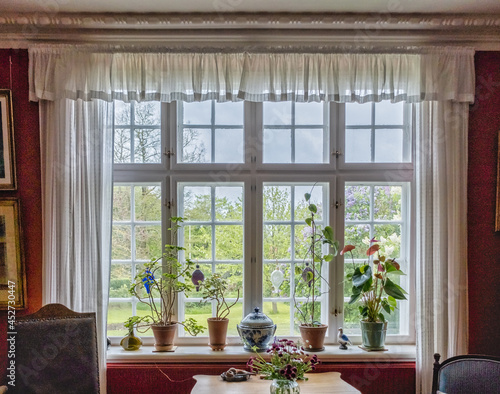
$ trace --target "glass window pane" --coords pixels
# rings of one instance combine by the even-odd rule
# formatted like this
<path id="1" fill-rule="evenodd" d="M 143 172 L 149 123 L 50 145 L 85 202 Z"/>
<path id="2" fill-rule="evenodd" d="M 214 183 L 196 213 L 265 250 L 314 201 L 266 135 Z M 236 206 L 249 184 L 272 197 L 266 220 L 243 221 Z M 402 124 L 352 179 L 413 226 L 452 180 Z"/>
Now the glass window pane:
<path id="1" fill-rule="evenodd" d="M 264 225 L 264 231 L 263 235 L 264 239 L 264 259 L 269 260 L 275 260 L 290 259 L 291 251 L 291 226 L 281 225 Z"/>
<path id="2" fill-rule="evenodd" d="M 204 102 L 182 103 L 183 111 L 183 123 L 186 125 L 211 125 L 211 113 L 212 101 L 202 101 Z"/>
<path id="3" fill-rule="evenodd" d="M 263 163 L 291 163 L 291 130 L 277 129 L 264 129 L 263 154 Z"/>
<path id="4" fill-rule="evenodd" d="M 157 186 L 134 186 L 135 198 L 135 219 L 138 221 L 161 221 L 161 202 L 162 198 L 161 193 L 161 187 Z"/>
<path id="5" fill-rule="evenodd" d="M 310 212 L 308 208 L 308 204 L 305 199 L 305 194 L 307 193 L 311 195 L 310 202 L 316 205 L 317 209 L 317 213 L 315 215 L 315 221 L 322 220 L 324 207 L 323 206 L 323 186 L 319 184 L 314 185 L 298 185 L 294 187 L 294 195 L 295 217 L 295 221 L 303 223 L 307 217 L 310 217 Z"/>
<path id="6" fill-rule="evenodd" d="M 183 189 L 184 208 L 183 216 L 186 221 L 211 221 L 211 188 L 202 186 L 185 186 Z"/>
<path id="7" fill-rule="evenodd" d="M 131 199 L 131 186 L 114 186 L 113 191 L 113 221 L 131 221 L 131 205 L 130 207 Z"/>
<path id="8" fill-rule="evenodd" d="M 182 155 L 181 162 L 188 163 L 211 163 L 211 130 L 209 129 L 183 128 L 181 139 L 182 141 Z"/>
<path id="9" fill-rule="evenodd" d="M 113 225 L 112 234 L 112 260 L 131 260 L 131 226 Z"/>
<path id="10" fill-rule="evenodd" d="M 379 243 L 381 247 L 381 254 L 385 255 L 387 259 L 388 258 L 399 258 L 401 254 L 401 226 L 397 224 L 382 224 L 374 226 L 374 235 L 376 239 L 380 241 Z"/>
<path id="11" fill-rule="evenodd" d="M 295 163 L 324 163 L 324 151 L 325 147 L 324 140 L 324 133 L 323 129 L 297 129 L 295 132 Z"/>
<path id="12" fill-rule="evenodd" d="M 345 118 L 346 125 L 372 125 L 372 103 L 366 103 L 362 104 L 354 103 L 347 103 L 345 106 Z"/>
<path id="13" fill-rule="evenodd" d="M 124 327 L 124 323 L 127 319 L 127 318 L 132 316 L 132 306 L 131 302 L 109 302 L 108 308 L 107 329 L 107 336 L 124 336 L 128 334 L 128 330 Z"/>
<path id="14" fill-rule="evenodd" d="M 264 263 L 263 280 L 263 294 L 264 298 L 286 298 L 291 296 L 290 281 L 291 277 L 290 264 L 284 263 L 273 263 Z"/>
<path id="15" fill-rule="evenodd" d="M 184 225 L 184 247 L 186 248 L 185 257 L 194 260 L 212 260 L 212 237 L 211 226 L 199 225 Z"/>
<path id="16" fill-rule="evenodd" d="M 244 163 L 244 154 L 243 129 L 215 129 L 215 163 Z"/>
<path id="17" fill-rule="evenodd" d="M 382 101 L 375 104 L 375 124 L 380 125 L 403 125 L 404 121 L 404 102 L 394 103 L 389 102 L 391 101 Z"/>
<path id="18" fill-rule="evenodd" d="M 243 296 L 242 288 L 243 289 L 243 264 L 216 264 L 215 272 L 221 275 L 226 281 L 228 285 L 226 293 L 227 302 L 231 299 L 235 300 L 238 296 L 238 290 L 239 292 L 240 301 Z"/>
<path id="19" fill-rule="evenodd" d="M 131 264 L 124 264 L 112 263 L 110 271 L 110 283 L 109 296 L 112 298 L 130 298 L 129 289 L 131 285 L 132 274 L 131 273 Z"/>
<path id="20" fill-rule="evenodd" d="M 162 254 L 162 241 L 161 226 L 135 226 L 135 231 L 136 259 L 141 260 L 150 260 L 153 258 L 159 258 Z"/>
<path id="21" fill-rule="evenodd" d="M 323 115 L 324 103 L 318 103 L 314 102 L 312 103 L 295 103 L 295 125 L 321 125 L 325 122 L 323 120 Z"/>
<path id="22" fill-rule="evenodd" d="M 403 129 L 378 129 L 375 133 L 375 162 L 403 162 Z"/>
<path id="23" fill-rule="evenodd" d="M 116 128 L 114 134 L 114 163 L 131 163 L 131 133 L 130 129 L 124 129 Z"/>
<path id="24" fill-rule="evenodd" d="M 160 102 L 156 102 L 142 102 L 140 103 L 134 102 L 134 121 L 135 125 L 154 125 L 159 126 L 161 123 Z"/>
<path id="25" fill-rule="evenodd" d="M 215 215 L 217 221 L 243 221 L 243 187 L 239 186 L 234 187 L 215 187 Z"/>
<path id="26" fill-rule="evenodd" d="M 345 186 L 345 221 L 360 220 L 370 220 L 370 196 L 371 186 Z"/>
<path id="27" fill-rule="evenodd" d="M 215 256 L 216 260 L 243 260 L 243 227 L 239 225 L 215 225 L 216 254 Z"/>
<path id="28" fill-rule="evenodd" d="M 353 258 L 358 259 L 366 259 L 366 252 L 369 246 L 370 234 L 370 227 L 367 223 L 362 225 L 345 225 L 345 245 L 354 245 L 356 248 L 352 252 Z M 344 263 L 346 264 L 350 263 L 351 254 L 349 252 L 345 258 Z"/>
<path id="29" fill-rule="evenodd" d="M 130 116 L 131 114 L 131 104 L 129 103 L 125 103 L 121 101 L 115 100 L 114 103 L 114 120 L 115 126 L 127 126 L 131 124 Z"/>
<path id="30" fill-rule="evenodd" d="M 290 327 L 290 302 L 274 301 L 272 302 L 264 302 L 264 308 L 263 312 L 270 317 L 277 326 L 275 334 L 277 336 L 291 336 Z"/>
<path id="31" fill-rule="evenodd" d="M 371 162 L 371 130 L 363 129 L 347 129 L 345 139 L 346 139 L 345 154 L 345 162 Z"/>
<path id="32" fill-rule="evenodd" d="M 159 129 L 135 129 L 134 140 L 134 157 L 135 163 L 161 163 L 161 134 Z"/>
<path id="33" fill-rule="evenodd" d="M 401 220 L 402 216 L 402 186 L 374 186 L 374 220 Z"/>
<path id="34" fill-rule="evenodd" d="M 287 221 L 291 220 L 291 186 L 264 186 L 263 192 L 264 202 L 264 220 L 281 221 Z"/>
<path id="35" fill-rule="evenodd" d="M 243 102 L 228 102 L 224 103 L 215 103 L 215 125 L 233 125 L 242 126 L 244 117 L 243 114 Z"/>
<path id="36" fill-rule="evenodd" d="M 269 126 L 292 125 L 292 102 L 265 102 L 263 106 L 263 122 L 265 126 Z"/>

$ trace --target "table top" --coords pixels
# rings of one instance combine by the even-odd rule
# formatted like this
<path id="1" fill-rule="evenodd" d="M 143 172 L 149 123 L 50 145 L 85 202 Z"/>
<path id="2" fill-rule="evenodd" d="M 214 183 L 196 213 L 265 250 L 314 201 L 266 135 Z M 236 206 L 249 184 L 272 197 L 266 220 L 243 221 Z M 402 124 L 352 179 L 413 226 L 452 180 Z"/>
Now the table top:
<path id="1" fill-rule="evenodd" d="M 265 380 L 255 376 L 251 377 L 248 381 L 240 382 L 229 382 L 223 381 L 219 375 L 195 375 L 193 377 L 197 382 L 190 394 L 247 394 L 269 393 L 269 388 L 271 384 L 271 380 Z M 341 379 L 339 372 L 326 372 L 324 373 L 313 373 L 307 374 L 309 381 L 298 381 L 301 394 L 346 393 L 359 393 L 361 392 Z"/>

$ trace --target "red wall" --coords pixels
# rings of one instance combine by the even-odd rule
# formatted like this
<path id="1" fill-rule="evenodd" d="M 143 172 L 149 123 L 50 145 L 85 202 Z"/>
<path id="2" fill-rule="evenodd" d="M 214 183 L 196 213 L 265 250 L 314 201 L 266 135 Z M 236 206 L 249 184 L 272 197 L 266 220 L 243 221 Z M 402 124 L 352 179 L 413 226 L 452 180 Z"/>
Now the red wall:
<path id="1" fill-rule="evenodd" d="M 500 356 L 500 320 L 498 316 L 498 308 L 500 297 L 500 232 L 494 232 L 495 218 L 495 200 L 497 172 L 498 134 L 500 127 L 500 52 L 478 52 L 475 57 L 476 73 L 476 101 L 470 112 L 469 133 L 468 211 L 468 264 L 469 286 L 469 353 L 482 353 Z"/>
<path id="2" fill-rule="evenodd" d="M 41 183 L 38 105 L 28 101 L 28 54 L 26 50 L 0 50 L 0 89 L 10 89 L 12 93 L 17 182 L 17 191 L 0 191 L 0 198 L 7 197 L 16 197 L 20 200 L 21 212 L 21 223 L 23 234 L 22 244 L 24 252 L 27 288 L 27 309 L 23 311 L 17 311 L 17 316 L 37 311 L 42 305 L 41 297 L 42 281 L 42 248 Z M 6 328 L 7 316 L 5 311 L 0 311 L 0 371 L 4 371 L 6 367 Z M 4 381 L 4 376 L 0 376 L 0 381 Z"/>
<path id="3" fill-rule="evenodd" d="M 469 261 L 470 353 L 483 353 L 500 355 L 500 320 L 496 316 L 498 300 L 500 299 L 500 233 L 494 233 L 497 144 L 497 133 L 500 128 L 500 52 L 477 52 L 476 57 L 476 72 L 477 76 L 476 103 L 471 109 L 470 120 L 469 154 L 468 221 L 469 228 L 468 251 Z M 42 268 L 41 258 L 42 254 L 40 148 L 39 137 L 38 108 L 37 104 L 28 102 L 28 56 L 26 50 L 0 50 L 0 88 L 11 89 L 13 94 L 14 119 L 18 189 L 12 192 L 0 191 L 0 196 L 14 196 L 20 198 L 24 240 L 25 261 L 28 287 L 27 310 L 17 314 L 31 313 L 41 308 Z M 4 370 L 6 363 L 6 316 L 5 312 L 0 312 L 0 371 Z"/>

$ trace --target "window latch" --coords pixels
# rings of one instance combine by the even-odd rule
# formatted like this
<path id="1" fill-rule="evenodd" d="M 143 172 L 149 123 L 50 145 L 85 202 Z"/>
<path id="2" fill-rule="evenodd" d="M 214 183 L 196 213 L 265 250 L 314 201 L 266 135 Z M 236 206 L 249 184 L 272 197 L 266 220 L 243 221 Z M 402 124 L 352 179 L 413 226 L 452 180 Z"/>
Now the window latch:
<path id="1" fill-rule="evenodd" d="M 340 155 L 341 156 L 343 153 L 341 151 L 337 150 L 333 152 L 332 153 L 332 157 L 334 154 L 337 159 L 338 159 Z"/>
<path id="2" fill-rule="evenodd" d="M 172 201 L 166 201 L 165 206 L 168 208 L 166 209 L 170 209 L 174 207 L 174 200 L 170 200 Z"/>
<path id="3" fill-rule="evenodd" d="M 169 159 L 172 156 L 176 155 L 175 154 L 173 150 L 174 149 L 168 149 L 168 151 L 166 147 L 165 150 L 164 155 L 168 157 Z"/>
<path id="4" fill-rule="evenodd" d="M 342 310 L 340 309 L 335 308 L 333 312 L 331 313 L 335 316 L 337 316 L 341 314 L 342 312 Z"/>
<path id="5" fill-rule="evenodd" d="M 343 207 L 343 205 L 342 201 L 336 201 L 335 204 L 335 208 L 337 209 L 341 207 L 342 205 Z"/>

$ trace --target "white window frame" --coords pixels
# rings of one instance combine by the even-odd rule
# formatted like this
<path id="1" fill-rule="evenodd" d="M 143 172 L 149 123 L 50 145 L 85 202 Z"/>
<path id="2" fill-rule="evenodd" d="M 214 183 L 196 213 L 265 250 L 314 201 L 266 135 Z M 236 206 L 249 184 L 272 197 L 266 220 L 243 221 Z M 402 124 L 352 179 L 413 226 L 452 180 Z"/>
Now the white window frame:
<path id="1" fill-rule="evenodd" d="M 114 165 L 114 183 L 150 183 L 161 184 L 164 198 L 162 212 L 162 222 L 169 223 L 170 215 L 177 216 L 177 183 L 182 182 L 206 182 L 208 173 L 213 181 L 244 183 L 244 211 L 244 296 L 243 315 L 250 313 L 255 306 L 262 307 L 263 232 L 262 187 L 265 182 L 305 183 L 324 182 L 329 184 L 330 208 L 328 212 L 328 220 L 334 231 L 335 238 L 343 245 L 344 237 L 344 210 L 343 203 L 345 182 L 407 182 L 411 185 L 406 222 L 411 224 L 406 229 L 410 242 L 408 246 L 409 275 L 409 333 L 401 335 L 388 335 L 386 343 L 414 343 L 415 289 L 414 283 L 415 271 L 415 211 L 413 202 L 415 193 L 413 169 L 414 158 L 415 118 L 410 104 L 405 105 L 406 133 L 412 136 L 410 147 L 412 160 L 408 163 L 346 163 L 343 152 L 345 140 L 345 104 L 331 103 L 324 105 L 328 110 L 325 116 L 329 121 L 327 133 L 329 142 L 329 162 L 322 164 L 262 164 L 262 149 L 258 148 L 263 136 L 263 103 L 244 102 L 244 138 L 245 148 L 244 163 L 223 164 L 219 163 L 209 164 L 177 163 L 177 102 L 161 104 L 162 159 L 159 164 L 127 164 L 119 163 Z M 343 300 L 342 287 L 335 284 L 343 282 L 343 258 L 338 256 L 329 264 L 332 268 L 328 276 L 331 289 L 324 312 L 329 311 L 326 320 L 330 328 L 326 340 L 327 344 L 336 344 L 336 328 L 343 325 Z M 177 344 L 206 344 L 206 337 L 179 337 Z M 229 344 L 241 343 L 238 337 L 228 337 Z M 167 226 L 163 225 L 163 244 L 167 243 Z M 143 337 L 145 344 L 153 344 L 153 338 Z M 173 209 L 166 209 L 167 202 L 173 202 Z M 353 341 L 361 341 L 355 335 Z M 176 315 L 180 315 L 177 304 Z M 173 153 L 169 158 L 167 152 Z"/>

